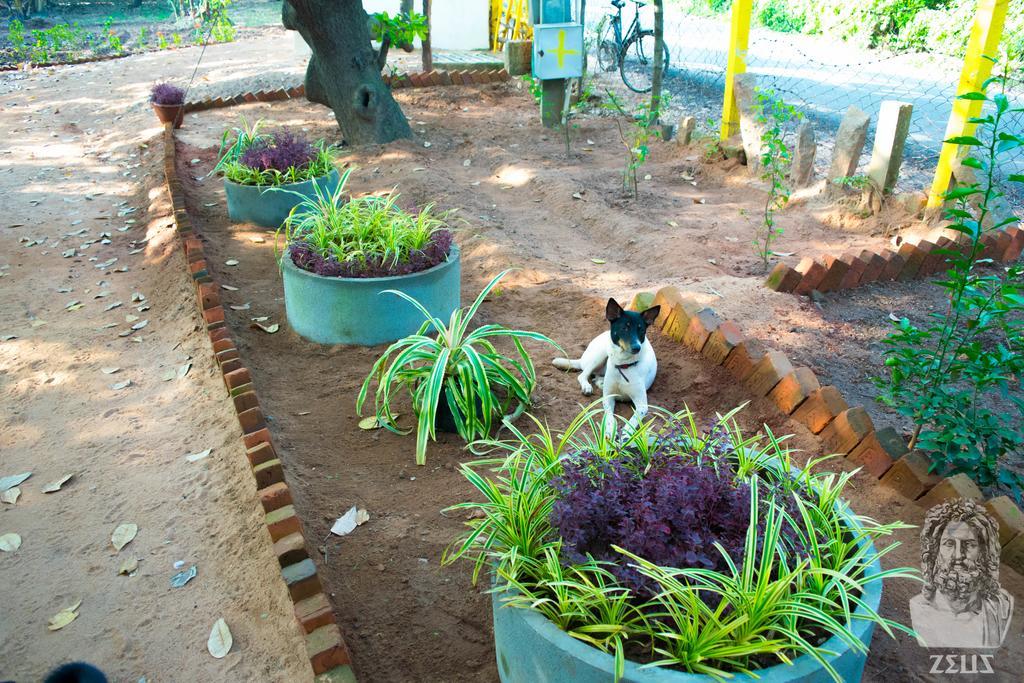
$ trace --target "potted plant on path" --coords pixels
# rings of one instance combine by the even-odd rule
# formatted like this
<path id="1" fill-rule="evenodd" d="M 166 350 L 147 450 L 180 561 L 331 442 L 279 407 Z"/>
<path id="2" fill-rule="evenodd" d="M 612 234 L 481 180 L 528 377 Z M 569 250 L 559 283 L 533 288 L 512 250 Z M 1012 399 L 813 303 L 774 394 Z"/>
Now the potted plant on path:
<path id="1" fill-rule="evenodd" d="M 353 169 L 347 169 L 333 190 L 315 186 L 313 196 L 299 201 L 279 232 L 286 242 L 279 261 L 283 277 L 287 319 L 292 328 L 303 337 L 322 344 L 349 344 L 370 345 L 391 342 L 416 332 L 422 324 L 421 309 L 433 316 L 447 317 L 460 306 L 460 254 L 445 214 L 430 205 L 409 212 L 398 205 L 399 195 L 394 192 L 348 199 L 343 190 Z M 414 298 L 420 306 L 381 293 L 387 290 L 398 290 Z"/>
<path id="2" fill-rule="evenodd" d="M 481 292 L 469 308 L 454 310 L 447 325 L 406 292 L 390 291 L 417 308 L 424 318 L 417 333 L 404 338 L 391 345 L 376 362 L 362 386 L 357 399 L 357 411 L 361 413 L 372 382 L 376 380 L 375 411 L 378 424 L 397 433 L 405 433 L 398 428 L 393 403 L 397 394 L 409 391 L 417 423 L 416 464 L 424 465 L 427 439 L 435 439 L 437 431 L 457 432 L 466 441 L 489 437 L 496 420 L 512 421 L 529 406 L 536 381 L 534 365 L 521 340 L 527 339 L 546 343 L 561 351 L 556 343 L 541 333 L 510 329 L 498 324 L 488 324 L 470 330 L 469 325 L 487 296 L 508 271 L 504 271 L 493 279 Z M 511 340 L 517 355 L 504 355 L 492 343 L 500 339 Z"/>
<path id="3" fill-rule="evenodd" d="M 492 603 L 498 672 L 503 683 L 557 680 L 571 671 L 574 683 L 618 681 L 684 683 L 736 680 L 859 682 L 874 628 L 910 630 L 878 614 L 883 578 L 914 577 L 914 569 L 881 569 L 878 559 L 896 545 L 877 551 L 872 541 L 906 526 L 898 522 L 882 525 L 853 514 L 839 496 L 853 473 L 814 474 L 815 461 L 795 469 L 788 452 L 769 431 L 766 438 L 744 438 L 729 414 L 706 432 L 688 410 L 673 414 L 656 409 L 623 444 L 603 437 L 600 406 L 582 411 L 565 430 L 553 431 L 534 418 L 535 431 L 512 430 L 511 441 L 478 441 L 473 450 L 491 457 L 464 465 L 462 471 L 483 499 L 451 508 L 472 513 L 468 532 L 447 551 L 445 563 L 468 557 L 475 562 L 474 582 L 484 567 L 493 571 Z"/>
<path id="4" fill-rule="evenodd" d="M 332 193 L 340 182 L 340 176 L 334 165 L 334 149 L 322 140 L 312 143 L 301 135 L 287 131 L 280 131 L 272 133 L 260 132 L 263 122 L 258 121 L 250 127 L 243 119 L 242 127 L 234 129 L 234 139 L 229 143 L 232 133 L 226 132 L 222 140 L 220 158 L 213 172 L 223 175 L 229 217 L 236 222 L 248 222 L 265 227 L 279 228 L 297 206 L 320 191 Z"/>
<path id="5" fill-rule="evenodd" d="M 171 83 L 158 83 L 152 87 L 150 95 L 150 103 L 161 123 L 173 122 L 173 128 L 180 128 L 183 121 L 185 91 Z"/>

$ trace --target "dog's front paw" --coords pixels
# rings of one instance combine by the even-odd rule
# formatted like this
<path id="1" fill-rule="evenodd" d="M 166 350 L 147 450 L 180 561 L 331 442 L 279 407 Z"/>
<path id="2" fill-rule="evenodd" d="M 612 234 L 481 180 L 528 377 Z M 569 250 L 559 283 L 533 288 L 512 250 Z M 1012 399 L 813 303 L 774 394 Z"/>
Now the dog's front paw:
<path id="1" fill-rule="evenodd" d="M 590 382 L 581 378 L 580 380 L 580 384 L 583 395 L 589 396 L 593 394 L 594 388 Z"/>

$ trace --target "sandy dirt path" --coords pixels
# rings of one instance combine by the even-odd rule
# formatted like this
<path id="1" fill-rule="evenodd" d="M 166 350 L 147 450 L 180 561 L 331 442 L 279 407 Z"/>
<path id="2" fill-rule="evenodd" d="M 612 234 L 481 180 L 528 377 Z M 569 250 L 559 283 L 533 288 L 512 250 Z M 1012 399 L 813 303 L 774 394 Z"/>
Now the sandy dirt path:
<path id="1" fill-rule="evenodd" d="M 17 533 L 23 541 L 18 551 L 0 553 L 0 680 L 38 681 L 55 665 L 78 658 L 92 661 L 116 681 L 299 681 L 312 679 L 302 640 L 264 528 L 234 417 L 215 368 L 183 260 L 170 227 L 158 126 L 145 101 L 150 85 L 157 79 L 186 80 L 200 52 L 196 48 L 92 64 L 0 75 L 0 421 L 0 477 L 31 472 L 15 505 L 0 504 L 0 534 Z M 245 78 L 269 85 L 298 79 L 290 39 L 283 35 L 270 40 L 209 48 L 199 72 L 198 89 L 234 91 Z M 234 634 L 234 647 L 225 659 L 213 659 L 205 648 L 212 624 L 223 616 Z M 137 537 L 119 553 L 111 546 L 111 534 L 121 522 L 138 525 Z M 55 632 L 47 631 L 48 618 L 81 599 L 77 620 Z M 198 576 L 183 588 L 171 588 L 176 562 L 197 566 Z M 43 493 L 45 484 L 73 475 L 58 493 Z M 138 567 L 129 577 L 117 573 L 123 562 L 138 559 Z M 185 457 L 208 449 L 212 454 L 194 462 Z"/>

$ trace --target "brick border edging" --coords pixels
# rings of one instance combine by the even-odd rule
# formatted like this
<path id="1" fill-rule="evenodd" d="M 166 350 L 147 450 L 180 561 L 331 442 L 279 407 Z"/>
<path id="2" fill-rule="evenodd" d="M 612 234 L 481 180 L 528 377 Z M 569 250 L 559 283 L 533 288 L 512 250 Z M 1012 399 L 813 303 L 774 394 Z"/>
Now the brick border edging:
<path id="1" fill-rule="evenodd" d="M 227 327 L 218 284 L 212 277 L 207 266 L 202 241 L 194 234 L 185 203 L 184 188 L 177 176 L 175 140 L 171 124 L 165 124 L 163 137 L 165 178 L 172 203 L 175 226 L 196 291 L 198 308 L 204 320 L 216 362 L 222 373 L 227 392 L 233 403 L 243 434 L 242 438 L 257 486 L 257 495 L 265 516 L 265 522 L 281 571 L 281 575 L 294 605 L 295 616 L 305 636 L 305 644 L 314 675 L 327 674 L 326 679 L 334 681 L 355 681 L 348 650 L 336 621 L 332 604 L 323 589 L 315 565 L 308 552 L 300 521 L 295 512 L 290 491 L 252 382 L 250 371 L 242 365 L 239 353 Z"/>
<path id="2" fill-rule="evenodd" d="M 747 338 L 736 323 L 721 318 L 712 308 L 704 306 L 670 286 L 662 288 L 655 293 L 641 292 L 634 297 L 631 307 L 637 310 L 660 304 L 661 310 L 655 324 L 666 336 L 683 344 L 713 363 L 724 367 L 737 380 L 746 384 L 754 395 L 771 399 L 782 414 L 798 421 L 820 438 L 826 452 L 841 455 L 902 496 L 926 508 L 952 498 L 984 499 L 981 490 L 966 474 L 959 474 L 944 478 L 929 472 L 930 458 L 919 451 L 910 451 L 904 439 L 890 426 L 877 429 L 862 406 L 850 407 L 835 386 L 823 386 L 810 368 L 793 366 L 785 354 L 767 347 L 758 339 Z M 984 501 L 984 506 L 998 522 L 1003 562 L 1024 575 L 1024 512 L 1006 495 Z"/>
<path id="3" fill-rule="evenodd" d="M 507 81 L 512 79 L 505 69 L 492 69 L 490 70 L 434 70 L 427 72 L 418 72 L 406 73 L 394 76 L 386 75 L 382 77 L 386 84 L 395 89 L 459 85 L 480 85 Z M 183 112 L 188 113 L 232 106 L 253 102 L 273 102 L 297 98 L 305 95 L 304 84 L 295 87 L 272 90 L 251 91 L 230 97 L 207 98 L 198 101 L 186 102 Z"/>
<path id="4" fill-rule="evenodd" d="M 964 251 L 966 246 L 960 234 L 945 228 L 936 228 L 926 235 L 902 242 L 897 250 L 887 249 L 876 251 L 865 249 L 858 253 L 848 251 L 838 256 L 826 255 L 818 259 L 805 256 L 795 268 L 783 263 L 777 263 L 765 282 L 765 286 L 774 291 L 807 295 L 813 290 L 821 292 L 839 291 L 875 282 L 899 280 L 905 281 L 929 276 L 945 269 L 947 251 Z M 983 247 L 980 257 L 1000 263 L 1014 262 L 1024 250 L 1024 230 L 1016 225 L 984 234 L 980 241 Z"/>

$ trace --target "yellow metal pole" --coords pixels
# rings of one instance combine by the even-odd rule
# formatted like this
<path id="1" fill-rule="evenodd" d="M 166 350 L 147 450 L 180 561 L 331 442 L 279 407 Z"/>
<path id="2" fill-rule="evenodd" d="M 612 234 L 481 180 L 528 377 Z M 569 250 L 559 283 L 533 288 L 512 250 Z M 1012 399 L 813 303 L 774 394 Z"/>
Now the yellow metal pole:
<path id="1" fill-rule="evenodd" d="M 739 113 L 734 94 L 734 83 L 735 75 L 746 72 L 746 58 L 748 46 L 752 4 L 752 0 L 734 0 L 731 11 L 731 26 L 727 62 L 721 130 L 720 136 L 722 141 L 727 139 L 739 131 Z"/>
<path id="2" fill-rule="evenodd" d="M 1008 7 L 1010 0 L 979 0 L 956 95 L 980 90 L 985 80 L 989 77 L 993 63 L 984 56 L 996 57 Z M 927 203 L 927 208 L 936 208 L 942 205 L 944 193 L 948 190 L 954 164 L 960 153 L 960 145 L 943 143 Z M 973 135 L 976 126 L 968 120 L 981 114 L 982 101 L 954 99 L 944 139 L 960 136 Z"/>

